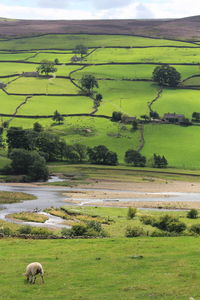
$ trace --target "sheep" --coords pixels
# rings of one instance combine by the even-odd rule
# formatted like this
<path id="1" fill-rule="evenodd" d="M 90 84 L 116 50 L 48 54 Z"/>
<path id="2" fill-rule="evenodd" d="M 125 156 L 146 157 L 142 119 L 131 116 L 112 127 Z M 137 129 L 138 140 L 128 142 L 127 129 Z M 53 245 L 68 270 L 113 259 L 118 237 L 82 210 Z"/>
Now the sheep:
<path id="1" fill-rule="evenodd" d="M 27 281 L 30 283 L 34 284 L 36 279 L 36 275 L 39 274 L 40 274 L 40 275 L 42 279 L 43 284 L 44 282 L 43 274 L 44 274 L 43 268 L 41 264 L 37 262 L 34 262 L 27 265 L 26 269 L 26 273 L 24 274 L 27 278 Z"/>

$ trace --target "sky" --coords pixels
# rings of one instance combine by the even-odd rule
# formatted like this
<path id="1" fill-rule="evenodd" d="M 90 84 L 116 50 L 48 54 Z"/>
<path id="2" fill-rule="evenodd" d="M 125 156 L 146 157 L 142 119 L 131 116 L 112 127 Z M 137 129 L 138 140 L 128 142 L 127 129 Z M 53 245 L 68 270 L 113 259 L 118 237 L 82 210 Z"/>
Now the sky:
<path id="1" fill-rule="evenodd" d="M 19 19 L 94 19 L 128 19 L 169 18 L 178 18 L 196 15 L 200 14 L 200 1 L 196 0 L 151 0 L 0 0 L 0 17 Z"/>

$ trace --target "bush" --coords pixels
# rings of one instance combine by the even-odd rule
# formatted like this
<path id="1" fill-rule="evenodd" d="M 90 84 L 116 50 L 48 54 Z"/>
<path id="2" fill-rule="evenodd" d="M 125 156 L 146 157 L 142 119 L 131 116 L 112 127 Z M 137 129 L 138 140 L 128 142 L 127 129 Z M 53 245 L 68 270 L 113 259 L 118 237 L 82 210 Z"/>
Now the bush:
<path id="1" fill-rule="evenodd" d="M 67 236 L 71 236 L 71 229 L 69 228 L 62 228 L 61 233 L 61 235 L 66 237 Z"/>
<path id="2" fill-rule="evenodd" d="M 187 218 L 194 219 L 198 218 L 198 211 L 195 209 L 191 209 L 187 214 Z"/>
<path id="3" fill-rule="evenodd" d="M 195 224 L 191 226 L 190 231 L 190 232 L 200 235 L 200 224 Z"/>
<path id="4" fill-rule="evenodd" d="M 36 228 L 36 227 L 32 229 L 32 234 L 35 235 L 46 237 L 47 237 L 53 234 L 52 233 L 51 231 L 50 231 L 46 228 Z"/>
<path id="5" fill-rule="evenodd" d="M 144 215 L 140 217 L 140 220 L 143 224 L 148 225 L 154 226 L 152 225 L 155 223 L 156 219 L 154 217 L 146 215 Z"/>
<path id="6" fill-rule="evenodd" d="M 130 207 L 128 208 L 127 217 L 128 219 L 132 219 L 136 216 L 137 210 L 137 208 Z"/>
<path id="7" fill-rule="evenodd" d="M 175 232 L 169 232 L 160 230 L 156 230 L 151 233 L 151 237 L 174 237 L 179 235 Z"/>
<path id="8" fill-rule="evenodd" d="M 87 227 L 85 225 L 77 224 L 78 225 L 73 225 L 71 229 L 71 236 L 81 236 L 85 235 L 87 231 Z"/>
<path id="9" fill-rule="evenodd" d="M 32 230 L 32 229 L 30 225 L 23 225 L 25 226 L 21 226 L 18 230 L 19 233 L 22 234 L 31 234 Z"/>
<path id="10" fill-rule="evenodd" d="M 88 221 L 87 224 L 88 228 L 95 230 L 97 232 L 101 232 L 102 231 L 102 227 L 100 222 L 93 220 L 92 221 Z"/>
<path id="11" fill-rule="evenodd" d="M 2 234 L 8 236 L 12 235 L 13 232 L 12 231 L 9 227 L 1 227 L 0 230 L 0 234 Z"/>
<path id="12" fill-rule="evenodd" d="M 168 215 L 165 215 L 161 217 L 152 225 L 162 230 L 170 232 L 173 232 L 180 233 L 186 229 L 186 227 L 185 223 L 181 222 L 176 218 L 172 217 Z"/>
<path id="13" fill-rule="evenodd" d="M 143 229 L 142 227 L 127 227 L 126 229 L 125 236 L 128 237 L 136 237 L 143 236 L 147 235 Z"/>

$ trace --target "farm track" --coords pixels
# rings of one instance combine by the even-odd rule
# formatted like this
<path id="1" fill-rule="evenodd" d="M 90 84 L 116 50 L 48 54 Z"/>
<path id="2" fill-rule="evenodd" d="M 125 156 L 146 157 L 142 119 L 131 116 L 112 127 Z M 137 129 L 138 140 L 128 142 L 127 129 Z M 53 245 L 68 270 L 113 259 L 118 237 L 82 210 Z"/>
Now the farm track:
<path id="1" fill-rule="evenodd" d="M 142 123 L 139 130 L 140 130 L 140 136 L 139 145 L 137 149 L 137 152 L 141 152 L 144 147 L 145 142 L 144 135 L 144 126 Z"/>

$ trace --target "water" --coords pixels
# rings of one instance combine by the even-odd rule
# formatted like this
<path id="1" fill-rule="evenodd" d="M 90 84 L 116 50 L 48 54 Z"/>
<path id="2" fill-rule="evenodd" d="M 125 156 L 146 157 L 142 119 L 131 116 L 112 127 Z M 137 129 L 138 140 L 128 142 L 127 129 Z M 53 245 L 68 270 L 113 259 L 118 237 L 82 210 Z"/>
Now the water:
<path id="1" fill-rule="evenodd" d="M 30 200 L 19 203 L 5 204 L 0 205 L 0 219 L 5 220 L 16 223 L 25 224 L 29 224 L 34 226 L 51 227 L 70 227 L 63 224 L 63 219 L 55 216 L 48 215 L 49 219 L 44 223 L 25 222 L 18 220 L 11 220 L 6 217 L 6 215 L 14 213 L 18 213 L 24 211 L 39 211 L 41 212 L 45 209 L 52 206 L 55 207 L 60 207 L 67 204 L 67 197 L 62 194 L 67 191 L 97 191 L 100 189 L 83 189 L 77 188 L 59 187 L 55 187 L 27 186 L 4 185 L 0 185 L 0 191 L 23 192 L 31 194 L 38 198 L 35 200 Z M 81 200 L 81 205 L 90 205 L 90 203 L 101 203 L 103 206 L 106 202 L 110 202 L 117 201 L 115 202 L 138 201 L 136 202 L 145 201 L 152 202 L 156 201 L 163 202 L 169 201 L 171 202 L 176 201 L 189 202 L 187 201 L 200 202 L 200 193 L 181 193 L 177 192 L 157 193 L 140 192 L 120 191 L 121 195 L 122 194 L 127 192 L 133 194 L 137 194 L 144 195 L 144 198 L 133 198 L 109 199 L 75 199 L 77 200 Z M 101 189 L 101 191 L 107 191 L 116 193 L 118 190 Z M 54 177 L 50 180 L 56 181 L 60 179 L 57 177 Z M 148 194 L 152 196 L 148 198 Z M 161 197 L 156 197 L 158 195 L 161 195 Z M 147 196 L 145 199 L 145 195 Z M 154 195 L 156 196 L 152 197 Z"/>

